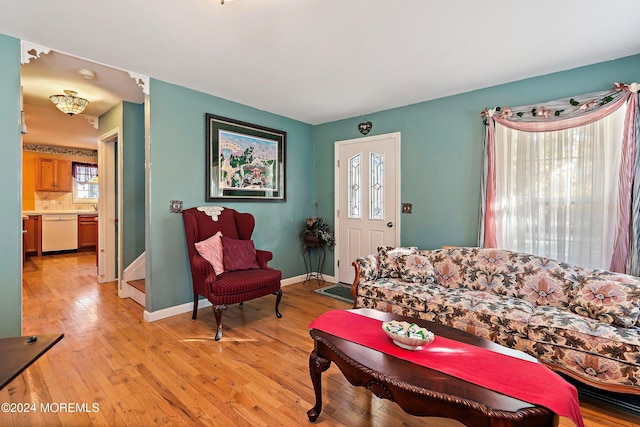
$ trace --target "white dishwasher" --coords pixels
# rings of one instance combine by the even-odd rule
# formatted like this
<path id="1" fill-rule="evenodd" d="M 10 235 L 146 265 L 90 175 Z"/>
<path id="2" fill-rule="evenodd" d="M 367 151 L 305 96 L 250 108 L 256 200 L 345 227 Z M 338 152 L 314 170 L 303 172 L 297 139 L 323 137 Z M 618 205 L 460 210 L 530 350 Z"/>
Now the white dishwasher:
<path id="1" fill-rule="evenodd" d="M 42 251 L 45 252 L 77 249 L 78 236 L 77 214 L 48 214 L 42 216 Z"/>

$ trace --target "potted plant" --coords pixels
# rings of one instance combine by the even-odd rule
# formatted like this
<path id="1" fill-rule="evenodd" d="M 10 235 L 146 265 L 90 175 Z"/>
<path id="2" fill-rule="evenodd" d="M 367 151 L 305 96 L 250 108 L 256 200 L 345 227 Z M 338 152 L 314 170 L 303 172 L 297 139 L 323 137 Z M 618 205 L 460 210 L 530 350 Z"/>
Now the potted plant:
<path id="1" fill-rule="evenodd" d="M 331 249 L 335 246 L 335 238 L 328 225 L 323 218 L 310 217 L 306 221 L 304 227 L 300 235 L 305 245 L 312 246 L 325 246 Z"/>

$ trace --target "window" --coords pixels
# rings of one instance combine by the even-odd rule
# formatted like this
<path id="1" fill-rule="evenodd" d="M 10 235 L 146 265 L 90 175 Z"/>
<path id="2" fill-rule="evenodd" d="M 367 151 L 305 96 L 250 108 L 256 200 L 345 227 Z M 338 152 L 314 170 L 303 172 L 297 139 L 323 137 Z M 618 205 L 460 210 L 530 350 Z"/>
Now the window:
<path id="1" fill-rule="evenodd" d="M 600 268 L 617 272 L 640 275 L 640 185 L 634 188 L 640 168 L 640 133 L 639 84 L 616 83 L 612 89 L 529 106 L 486 109 L 481 113 L 485 124 L 485 148 L 478 244 L 485 247 L 494 247 L 540 255 L 588 268 Z"/>
<path id="2" fill-rule="evenodd" d="M 384 155 L 372 152 L 371 151 L 370 156 L 370 212 L 369 219 L 383 219 L 384 211 L 384 190 L 383 186 L 384 174 Z"/>
<path id="3" fill-rule="evenodd" d="M 73 162 L 72 166 L 73 184 L 73 202 L 78 203 L 97 204 L 99 195 L 98 191 L 98 170 L 97 165 L 85 163 Z"/>
<path id="4" fill-rule="evenodd" d="M 361 154 L 357 154 L 349 158 L 349 186 L 348 199 L 349 207 L 348 218 L 361 218 L 361 187 L 360 183 L 361 177 Z"/>
<path id="5" fill-rule="evenodd" d="M 551 132 L 529 132 L 514 130 L 496 123 L 496 227 L 497 247 L 515 251 L 536 254 L 590 268 L 608 266 L 613 252 L 617 199 L 617 186 L 625 108 L 621 108 L 614 113 L 589 125 Z"/>

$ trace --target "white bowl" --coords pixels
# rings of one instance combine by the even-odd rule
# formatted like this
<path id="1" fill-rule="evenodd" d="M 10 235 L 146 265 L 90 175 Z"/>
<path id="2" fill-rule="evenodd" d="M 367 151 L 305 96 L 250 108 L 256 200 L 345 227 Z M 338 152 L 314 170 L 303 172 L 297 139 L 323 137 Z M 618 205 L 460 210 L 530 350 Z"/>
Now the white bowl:
<path id="1" fill-rule="evenodd" d="M 434 339 L 434 334 L 430 331 L 415 324 L 402 321 L 395 321 L 383 322 L 382 324 L 382 328 L 385 332 L 393 341 L 399 347 L 409 350 L 420 350 L 425 345 L 431 343 Z"/>

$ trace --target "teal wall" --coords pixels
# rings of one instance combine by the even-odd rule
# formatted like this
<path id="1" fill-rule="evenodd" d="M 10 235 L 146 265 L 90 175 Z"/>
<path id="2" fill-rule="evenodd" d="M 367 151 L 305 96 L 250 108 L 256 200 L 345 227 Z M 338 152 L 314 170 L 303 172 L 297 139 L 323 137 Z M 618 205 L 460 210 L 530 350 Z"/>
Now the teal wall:
<path id="1" fill-rule="evenodd" d="M 122 135 L 123 143 L 119 146 L 123 165 L 123 192 L 122 196 L 123 208 L 123 217 L 119 222 L 122 228 L 123 244 L 123 269 L 128 266 L 145 251 L 145 158 L 144 105 L 126 102 L 122 102 L 123 121 L 122 128 Z"/>
<path id="2" fill-rule="evenodd" d="M 107 132 L 109 132 L 117 128 L 122 128 L 122 109 L 123 111 L 122 103 L 121 103 L 114 106 L 106 112 L 102 114 L 99 118 L 98 123 L 98 135 L 102 136 Z"/>
<path id="3" fill-rule="evenodd" d="M 4 205 L 0 215 L 0 285 L 0 337 L 21 335 L 21 298 L 22 258 L 21 179 L 22 152 L 20 129 L 20 40 L 0 35 L 0 141 L 2 145 L 2 154 L 0 158 L 0 170 L 2 174 L 0 181 L 0 196 Z"/>
<path id="4" fill-rule="evenodd" d="M 207 205 L 221 205 L 252 213 L 256 220 L 256 229 L 253 237 L 257 248 L 273 251 L 274 259 L 270 265 L 281 270 L 285 278 L 303 274 L 304 268 L 300 252 L 299 232 L 305 219 L 312 213 L 313 163 L 312 126 L 236 103 L 159 81 L 151 78 L 149 107 L 150 111 L 149 205 L 146 255 L 147 281 L 151 290 L 147 294 L 147 311 L 153 311 L 192 301 L 193 297 L 181 214 L 169 213 L 170 200 L 182 200 L 185 208 Z M 211 113 L 287 132 L 285 156 L 286 168 L 286 202 L 230 202 L 224 201 L 205 203 L 205 113 Z"/>
<path id="5" fill-rule="evenodd" d="M 401 202 L 413 203 L 413 214 L 401 214 L 401 244 L 429 249 L 445 245 L 475 245 L 477 241 L 477 229 L 482 161 L 483 128 L 480 113 L 485 107 L 524 105 L 612 88 L 614 82 L 627 82 L 640 81 L 640 54 L 630 57 L 497 86 L 453 96 L 321 125 L 314 127 L 315 192 L 321 201 L 319 215 L 333 220 L 334 162 L 334 142 L 362 137 L 356 126 L 365 119 L 373 123 L 372 131 L 367 136 L 401 131 Z M 332 253 L 324 264 L 333 267 Z"/>

